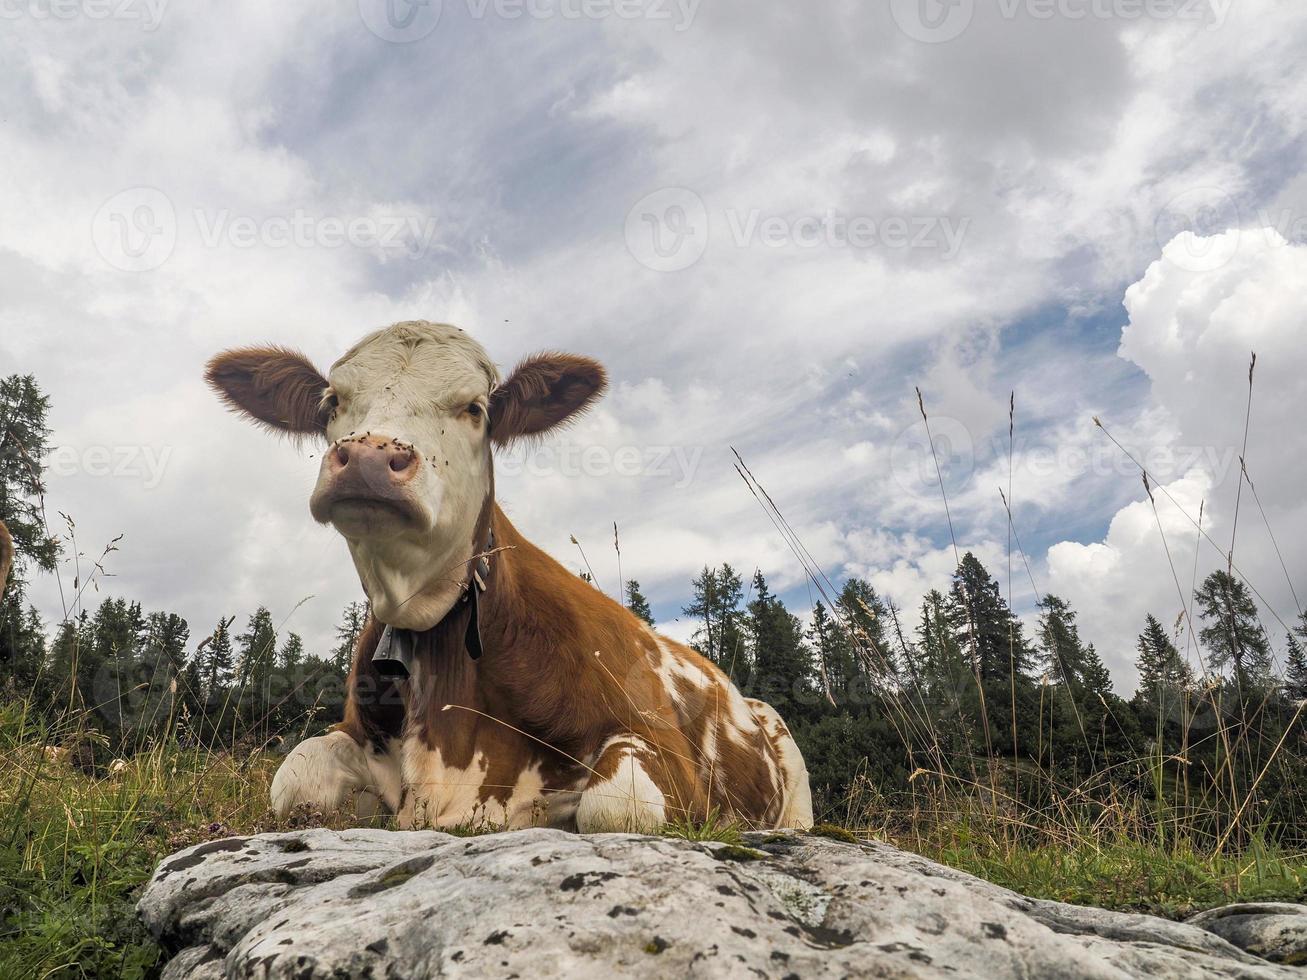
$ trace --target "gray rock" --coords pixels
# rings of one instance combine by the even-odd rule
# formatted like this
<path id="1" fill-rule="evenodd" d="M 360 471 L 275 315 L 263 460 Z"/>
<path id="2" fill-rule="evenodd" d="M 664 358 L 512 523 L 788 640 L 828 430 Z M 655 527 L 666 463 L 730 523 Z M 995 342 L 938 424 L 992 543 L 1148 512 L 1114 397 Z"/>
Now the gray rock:
<path id="1" fill-rule="evenodd" d="M 1277 963 L 1294 964 L 1307 964 L 1307 905 L 1267 902 L 1234 904 L 1200 913 L 1188 921 L 1225 939 L 1240 949 Z"/>
<path id="2" fill-rule="evenodd" d="M 1298 977 L 1296 969 L 1273 965 L 1194 925 L 1034 900 L 885 845 L 844 843 L 811 835 L 749 834 L 746 847 L 619 834 L 584 836 L 543 829 L 468 838 L 435 833 L 356 830 L 257 835 L 197 845 L 162 862 L 138 906 L 145 923 L 172 956 L 163 973 L 167 979 L 265 978 L 589 977 L 981 977 L 985 978 Z"/>

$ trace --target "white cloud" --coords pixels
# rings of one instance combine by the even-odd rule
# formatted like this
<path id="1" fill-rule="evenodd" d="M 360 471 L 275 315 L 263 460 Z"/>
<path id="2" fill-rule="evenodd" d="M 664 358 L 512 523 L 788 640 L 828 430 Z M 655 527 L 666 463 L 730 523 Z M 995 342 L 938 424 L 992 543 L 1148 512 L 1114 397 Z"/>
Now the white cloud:
<path id="1" fill-rule="evenodd" d="M 416 316 L 464 324 L 506 365 L 537 347 L 575 348 L 603 358 L 616 381 L 609 402 L 555 445 L 603 450 L 667 447 L 697 461 L 668 475 L 560 470 L 505 474 L 499 486 L 521 527 L 571 566 L 576 532 L 604 581 L 616 582 L 610 523 L 622 525 L 624 566 L 666 610 L 677 608 L 695 569 L 726 559 L 806 598 L 796 563 L 731 467 L 735 445 L 828 569 L 865 572 L 904 603 L 947 578 L 953 556 L 937 493 L 907 437 L 919 424 L 912 386 L 922 384 L 933 417 L 955 419 L 974 448 L 950 488 L 959 545 L 1003 566 L 1007 524 L 995 491 L 1005 473 L 1006 391 L 1017 387 L 1021 433 L 1016 474 L 1019 526 L 1032 551 L 1075 534 L 1091 541 L 1125 500 L 1122 477 L 1033 464 L 1042 445 L 1093 446 L 1087 415 L 1122 408 L 1116 431 L 1145 445 L 1169 433 L 1194 446 L 1213 444 L 1223 408 L 1172 374 L 1163 338 L 1173 332 L 1190 344 L 1179 355 L 1203 380 L 1254 342 L 1266 358 L 1266 393 L 1301 394 L 1274 375 L 1273 359 L 1292 365 L 1293 302 L 1267 298 L 1291 279 L 1262 259 L 1259 288 L 1239 281 L 1245 248 L 1209 281 L 1150 272 L 1131 296 L 1130 368 L 1075 329 L 1110 310 L 1159 250 L 1158 221 L 1207 220 L 1170 203 L 1196 188 L 1215 188 L 1241 222 L 1261 207 L 1299 209 L 1307 88 L 1284 70 L 1305 38 L 1297 11 L 1268 1 L 1238 3 L 1219 31 L 1188 23 L 1003 19 L 981 7 L 968 31 L 947 45 L 919 44 L 897 29 L 885 5 L 702 5 L 687 31 L 656 23 L 475 20 L 449 2 L 432 35 L 410 45 L 387 44 L 366 29 L 353 6 L 242 1 L 203 11 L 170 4 L 157 31 L 126 23 L 6 21 L 1 149 L 13 179 L 0 186 L 0 371 L 34 372 L 52 397 L 56 445 L 170 450 L 160 483 L 79 473 L 51 481 L 51 506 L 76 515 L 86 547 L 126 531 L 108 588 L 187 615 L 196 633 L 261 601 L 283 616 L 307 593 L 318 597 L 295 615 L 313 649 L 325 648 L 338 608 L 360 592 L 342 544 L 310 523 L 305 504 L 315 461 L 226 417 L 198 380 L 204 359 L 220 348 L 260 340 L 298 345 L 325 364 L 371 327 Z M 944 260 L 939 249 L 736 244 L 730 225 L 756 211 L 761 219 L 945 219 L 968 222 L 958 255 Z M 300 211 L 321 219 L 435 219 L 430 248 L 405 257 L 359 245 L 205 242 L 201 225 L 222 214 L 262 227 Z M 705 254 L 682 273 L 659 273 L 636 262 L 623 236 L 631 205 L 659 187 L 688 187 L 705 202 Z M 163 191 L 176 215 L 176 245 L 158 268 L 126 273 L 99 255 L 90 228 L 105 201 L 141 185 Z M 1255 440 L 1248 459 L 1267 507 L 1288 513 L 1300 458 L 1288 440 L 1280 451 Z M 1289 424 L 1256 405 L 1256 438 Z M 59 610 L 53 582 L 33 587 L 47 616 Z M 1139 404 L 1139 369 L 1152 380 L 1155 404 Z M 1269 317 L 1263 325 L 1236 322 L 1250 304 Z M 1191 326 L 1207 310 L 1216 332 Z M 1014 337 L 1014 322 L 1043 327 Z"/>
<path id="2" fill-rule="evenodd" d="M 1149 374 L 1153 406 L 1167 415 L 1178 443 L 1206 450 L 1202 461 L 1182 477 L 1153 492 L 1172 561 L 1168 561 L 1156 520 L 1140 485 L 1136 500 L 1117 512 L 1103 541 L 1084 544 L 1062 541 L 1047 551 L 1051 589 L 1068 597 L 1080 610 L 1086 635 L 1097 639 L 1126 690 L 1133 681 L 1133 642 L 1148 611 L 1171 624 L 1192 592 L 1197 547 L 1197 576 L 1223 566 L 1235 529 L 1235 504 L 1240 504 L 1234 562 L 1262 597 L 1262 621 L 1278 646 L 1299 612 L 1292 589 L 1307 578 L 1307 563 L 1295 543 L 1307 536 L 1307 506 L 1300 491 L 1307 476 L 1307 434 L 1300 423 L 1307 392 L 1302 351 L 1302 324 L 1307 321 L 1307 245 L 1288 244 L 1271 229 L 1246 228 L 1200 244 L 1200 253 L 1228 255 L 1223 266 L 1205 271 L 1192 271 L 1195 241 L 1177 237 L 1125 296 L 1131 319 L 1122 334 L 1121 353 Z M 1257 493 L 1238 487 L 1248 390 L 1247 368 L 1252 350 L 1258 357 L 1245 460 Z M 1203 503 L 1204 529 L 1215 542 L 1200 540 L 1195 526 Z M 1125 446 L 1141 457 L 1148 446 L 1126 438 Z M 1286 578 L 1270 534 L 1279 541 L 1289 572 Z"/>

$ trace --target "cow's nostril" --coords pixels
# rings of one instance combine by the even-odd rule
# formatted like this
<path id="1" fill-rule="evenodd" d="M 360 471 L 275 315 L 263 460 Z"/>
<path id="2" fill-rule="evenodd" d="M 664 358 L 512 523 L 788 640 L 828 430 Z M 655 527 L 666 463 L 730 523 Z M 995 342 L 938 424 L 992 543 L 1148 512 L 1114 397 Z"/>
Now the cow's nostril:
<path id="1" fill-rule="evenodd" d="M 390 458 L 389 465 L 392 470 L 397 473 L 401 473 L 408 469 L 413 463 L 416 456 L 410 451 L 406 450 L 398 450 Z"/>
<path id="2" fill-rule="evenodd" d="M 339 466 L 343 468 L 347 465 L 350 459 L 350 454 L 348 448 L 343 445 L 339 445 L 335 451 L 336 459 Z"/>

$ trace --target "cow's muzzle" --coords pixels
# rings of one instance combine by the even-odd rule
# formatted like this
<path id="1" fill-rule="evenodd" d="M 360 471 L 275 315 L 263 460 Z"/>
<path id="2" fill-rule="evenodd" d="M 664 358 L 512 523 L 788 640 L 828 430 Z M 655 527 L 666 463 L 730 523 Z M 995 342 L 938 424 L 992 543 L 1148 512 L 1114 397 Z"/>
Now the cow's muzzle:
<path id="1" fill-rule="evenodd" d="M 339 440 L 329 448 L 324 459 L 318 485 L 310 501 L 311 514 L 321 523 L 331 523 L 348 536 L 394 533 L 409 528 L 425 529 L 431 524 L 426 509 L 419 504 L 415 492 L 415 484 L 422 467 L 422 456 L 411 445 L 381 436 L 368 435 Z"/>

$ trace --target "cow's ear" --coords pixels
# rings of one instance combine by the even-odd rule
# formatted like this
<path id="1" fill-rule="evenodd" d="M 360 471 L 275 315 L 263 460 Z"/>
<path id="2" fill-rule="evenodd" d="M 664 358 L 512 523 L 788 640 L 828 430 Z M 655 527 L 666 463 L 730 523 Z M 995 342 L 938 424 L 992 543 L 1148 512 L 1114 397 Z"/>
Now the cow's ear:
<path id="1" fill-rule="evenodd" d="M 496 444 L 504 445 L 515 439 L 543 433 L 582 414 L 605 390 L 607 383 L 605 371 L 599 363 L 589 358 L 561 353 L 540 353 L 527 358 L 518 365 L 509 378 L 492 393 L 490 399 L 491 437 Z"/>
<path id="2" fill-rule="evenodd" d="M 233 349 L 217 354 L 207 365 L 205 379 L 209 385 L 230 408 L 273 430 L 297 436 L 324 436 L 328 414 L 322 399 L 329 383 L 303 354 L 286 348 L 269 346 Z"/>

